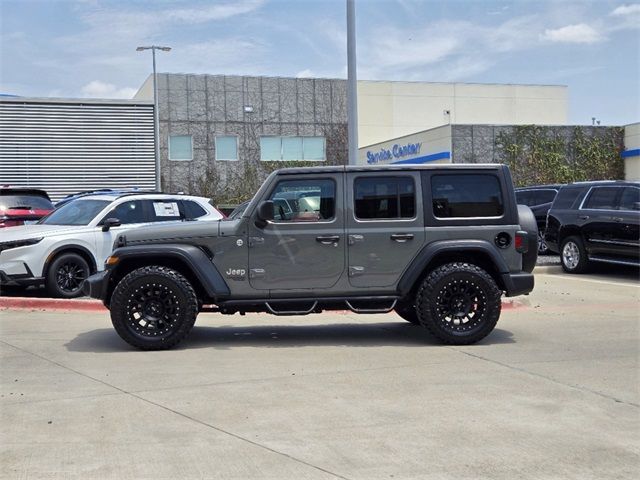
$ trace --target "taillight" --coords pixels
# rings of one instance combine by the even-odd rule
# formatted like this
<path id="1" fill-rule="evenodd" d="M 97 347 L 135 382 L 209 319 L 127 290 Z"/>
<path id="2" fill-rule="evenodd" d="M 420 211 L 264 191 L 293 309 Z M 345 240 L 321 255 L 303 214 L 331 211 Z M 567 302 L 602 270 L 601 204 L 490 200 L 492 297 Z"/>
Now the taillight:
<path id="1" fill-rule="evenodd" d="M 515 235 L 514 245 L 517 252 L 522 253 L 528 253 L 528 233 L 524 231 L 517 231 Z"/>

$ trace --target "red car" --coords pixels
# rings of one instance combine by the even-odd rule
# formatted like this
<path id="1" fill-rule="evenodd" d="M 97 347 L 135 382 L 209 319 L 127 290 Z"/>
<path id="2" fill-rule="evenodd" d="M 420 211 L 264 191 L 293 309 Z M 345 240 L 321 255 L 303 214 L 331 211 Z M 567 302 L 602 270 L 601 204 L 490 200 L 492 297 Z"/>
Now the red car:
<path id="1" fill-rule="evenodd" d="M 55 209 L 47 193 L 42 190 L 25 187 L 18 187 L 0 186 L 0 228 L 23 225 L 27 223 L 34 223 Z"/>

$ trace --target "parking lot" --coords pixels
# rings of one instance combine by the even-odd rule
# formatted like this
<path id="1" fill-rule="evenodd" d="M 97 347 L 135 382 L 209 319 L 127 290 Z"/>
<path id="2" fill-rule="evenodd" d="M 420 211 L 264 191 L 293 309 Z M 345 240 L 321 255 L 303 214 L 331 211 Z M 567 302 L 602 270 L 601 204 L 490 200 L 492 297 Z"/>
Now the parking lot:
<path id="1" fill-rule="evenodd" d="M 634 478 L 640 467 L 639 319 L 637 270 L 623 274 L 565 275 L 555 272 L 538 274 L 536 290 L 520 304 L 504 310 L 496 331 L 477 346 L 443 347 L 395 315 L 326 314 L 303 317 L 201 315 L 192 334 L 178 349 L 164 352 L 138 352 L 122 342 L 111 327 L 107 313 L 0 310 L 1 391 L 1 478 L 296 478 Z"/>

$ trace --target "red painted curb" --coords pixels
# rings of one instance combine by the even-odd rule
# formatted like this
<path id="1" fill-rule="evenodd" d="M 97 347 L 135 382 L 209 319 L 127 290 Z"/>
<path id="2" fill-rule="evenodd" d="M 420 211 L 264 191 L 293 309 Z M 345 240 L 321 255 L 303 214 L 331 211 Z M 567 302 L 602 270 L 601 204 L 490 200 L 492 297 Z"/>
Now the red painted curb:
<path id="1" fill-rule="evenodd" d="M 30 297 L 0 297 L 0 310 L 15 309 L 21 310 L 76 311 L 105 312 L 107 308 L 98 300 L 72 299 L 28 298 Z M 510 299 L 503 299 L 502 304 L 502 310 L 508 310 L 528 307 L 525 301 Z M 353 313 L 350 311 L 346 310 L 333 313 Z"/>
<path id="2" fill-rule="evenodd" d="M 85 311 L 102 312 L 107 311 L 101 301 L 97 300 L 71 299 L 32 298 L 26 297 L 0 297 L 0 309 L 13 309 L 44 310 L 53 311 L 60 310 Z"/>

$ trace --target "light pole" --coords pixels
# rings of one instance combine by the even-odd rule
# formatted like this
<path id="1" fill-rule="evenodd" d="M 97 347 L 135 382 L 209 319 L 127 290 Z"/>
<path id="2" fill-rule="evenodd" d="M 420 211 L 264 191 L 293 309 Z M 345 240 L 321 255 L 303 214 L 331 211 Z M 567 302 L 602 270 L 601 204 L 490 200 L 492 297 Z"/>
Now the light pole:
<path id="1" fill-rule="evenodd" d="M 159 147 L 159 115 L 157 79 L 156 68 L 156 55 L 155 57 L 156 50 L 159 50 L 167 52 L 171 50 L 171 47 L 163 46 L 157 46 L 154 45 L 150 46 L 140 46 L 135 49 L 139 52 L 146 50 L 152 50 L 153 66 L 153 79 L 154 101 L 154 145 L 155 167 L 156 178 L 155 182 L 157 191 L 161 191 L 161 169 Z"/>
<path id="2" fill-rule="evenodd" d="M 358 134 L 357 130 L 358 126 L 357 113 L 357 86 L 356 59 L 355 16 L 355 0 L 346 0 L 347 16 L 347 55 L 348 69 L 347 73 L 348 79 L 347 104 L 348 128 L 348 165 L 354 165 L 357 163 L 358 149 Z"/>

